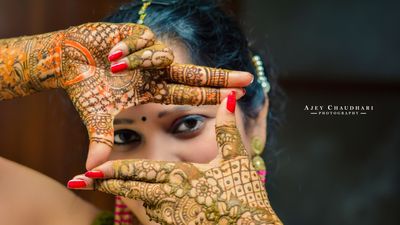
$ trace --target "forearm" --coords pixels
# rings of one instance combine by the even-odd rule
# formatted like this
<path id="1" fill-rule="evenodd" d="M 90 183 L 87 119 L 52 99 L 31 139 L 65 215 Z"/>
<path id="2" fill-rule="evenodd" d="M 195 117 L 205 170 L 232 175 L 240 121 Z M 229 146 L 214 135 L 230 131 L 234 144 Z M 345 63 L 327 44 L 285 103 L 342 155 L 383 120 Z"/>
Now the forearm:
<path id="1" fill-rule="evenodd" d="M 100 212 L 94 206 L 83 200 L 70 191 L 53 179 L 30 168 L 4 158 L 0 156 L 0 211 L 1 224 L 14 224 L 12 225 L 39 224 L 43 225 L 50 224 L 55 224 L 62 225 L 66 224 L 83 225 L 91 224 L 95 217 Z"/>
<path id="2" fill-rule="evenodd" d="M 10 99 L 25 96 L 46 89 L 56 88 L 60 86 L 59 82 L 61 73 L 61 61 L 60 57 L 62 32 L 55 32 L 40 35 L 28 36 L 0 40 L 0 100 Z"/>

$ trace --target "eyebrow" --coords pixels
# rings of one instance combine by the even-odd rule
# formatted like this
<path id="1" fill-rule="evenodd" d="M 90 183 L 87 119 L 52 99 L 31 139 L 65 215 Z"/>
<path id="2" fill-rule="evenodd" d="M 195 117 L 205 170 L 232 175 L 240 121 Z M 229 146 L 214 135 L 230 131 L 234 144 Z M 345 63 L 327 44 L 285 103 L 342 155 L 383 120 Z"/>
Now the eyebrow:
<path id="1" fill-rule="evenodd" d="M 113 125 L 114 123 L 114 125 L 123 124 L 130 124 L 134 123 L 134 120 L 125 118 L 120 118 L 122 119 L 114 119 Z"/>
<path id="2" fill-rule="evenodd" d="M 189 106 L 177 106 L 169 110 L 164 110 L 158 113 L 158 118 L 160 118 L 176 112 L 179 111 L 187 111 L 191 110 L 191 107 Z"/>

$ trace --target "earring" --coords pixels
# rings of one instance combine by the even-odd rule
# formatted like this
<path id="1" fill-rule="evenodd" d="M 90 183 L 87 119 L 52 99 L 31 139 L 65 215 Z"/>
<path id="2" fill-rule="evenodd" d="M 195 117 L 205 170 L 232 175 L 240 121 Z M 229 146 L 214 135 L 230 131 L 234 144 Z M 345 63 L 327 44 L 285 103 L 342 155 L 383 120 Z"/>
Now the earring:
<path id="1" fill-rule="evenodd" d="M 267 173 L 265 163 L 261 156 L 262 152 L 264 151 L 264 147 L 259 137 L 253 137 L 251 141 L 251 145 L 252 149 L 255 154 L 255 155 L 252 160 L 252 163 L 257 172 L 260 176 L 261 178 L 261 180 L 264 184 L 266 181 L 266 177 Z"/>

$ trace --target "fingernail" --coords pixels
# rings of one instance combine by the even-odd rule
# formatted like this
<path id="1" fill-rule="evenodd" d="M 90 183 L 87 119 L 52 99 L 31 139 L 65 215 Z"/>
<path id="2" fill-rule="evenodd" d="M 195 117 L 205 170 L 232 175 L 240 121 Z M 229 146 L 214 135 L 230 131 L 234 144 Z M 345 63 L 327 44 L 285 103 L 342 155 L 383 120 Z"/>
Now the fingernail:
<path id="1" fill-rule="evenodd" d="M 86 177 L 93 178 L 102 178 L 104 177 L 104 173 L 101 171 L 87 171 L 85 174 Z"/>
<path id="2" fill-rule="evenodd" d="M 243 88 L 242 91 L 243 91 L 243 95 L 247 94 L 246 93 L 246 89 Z"/>
<path id="3" fill-rule="evenodd" d="M 112 61 L 114 61 L 120 58 L 123 54 L 124 53 L 120 50 L 118 50 L 114 52 L 108 56 L 108 60 L 111 62 Z"/>
<path id="4" fill-rule="evenodd" d="M 82 180 L 72 180 L 68 181 L 67 187 L 70 188 L 74 189 L 75 188 L 82 188 L 86 187 L 86 182 Z"/>
<path id="5" fill-rule="evenodd" d="M 128 68 L 128 64 L 125 62 L 121 62 L 113 64 L 111 66 L 111 71 L 114 73 L 116 73 L 124 70 Z"/>
<path id="6" fill-rule="evenodd" d="M 236 103 L 236 93 L 237 92 L 233 91 L 228 95 L 227 103 L 226 107 L 228 108 L 226 109 L 232 113 L 236 112 L 235 111 Z"/>

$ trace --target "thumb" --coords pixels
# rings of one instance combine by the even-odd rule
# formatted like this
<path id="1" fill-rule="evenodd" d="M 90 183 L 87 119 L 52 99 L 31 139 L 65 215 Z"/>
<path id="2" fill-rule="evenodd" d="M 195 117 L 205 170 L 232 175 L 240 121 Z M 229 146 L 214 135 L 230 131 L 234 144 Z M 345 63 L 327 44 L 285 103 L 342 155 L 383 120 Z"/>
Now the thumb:
<path id="1" fill-rule="evenodd" d="M 235 112 L 236 104 L 236 92 L 232 91 L 222 102 L 218 109 L 216 119 L 216 135 L 218 148 L 221 155 L 223 161 L 232 159 L 238 156 L 243 156 L 247 155 L 246 151 L 243 144 L 239 131 L 236 126 Z"/>
<path id="2" fill-rule="evenodd" d="M 88 154 L 86 164 L 86 169 L 90 170 L 99 165 L 107 161 L 112 149 L 113 143 L 113 135 L 114 131 L 113 126 L 113 119 L 111 115 L 107 114 L 100 115 L 94 115 L 88 118 L 86 125 L 89 135 L 90 142 Z"/>
<path id="3" fill-rule="evenodd" d="M 97 166 L 102 164 L 107 161 L 111 152 L 112 148 L 111 146 L 106 143 L 95 141 L 90 140 L 89 149 L 86 164 L 86 170 L 90 170 Z"/>

